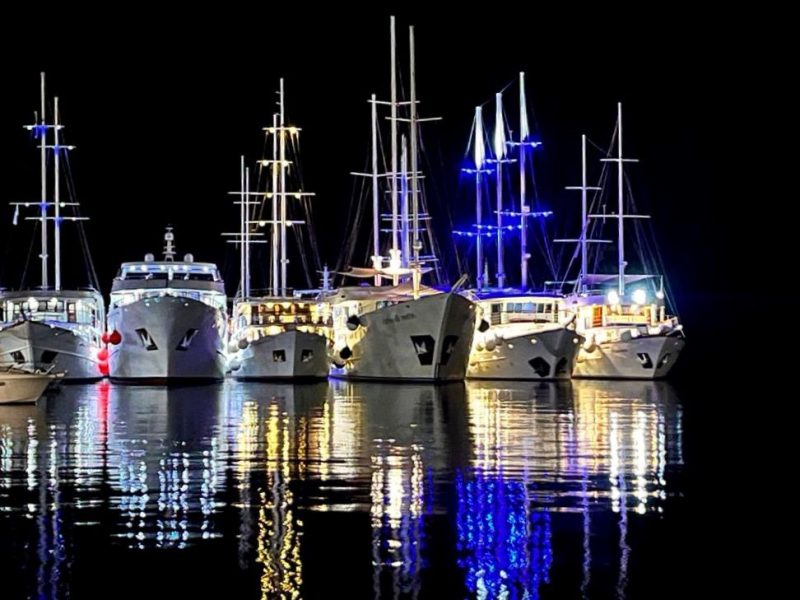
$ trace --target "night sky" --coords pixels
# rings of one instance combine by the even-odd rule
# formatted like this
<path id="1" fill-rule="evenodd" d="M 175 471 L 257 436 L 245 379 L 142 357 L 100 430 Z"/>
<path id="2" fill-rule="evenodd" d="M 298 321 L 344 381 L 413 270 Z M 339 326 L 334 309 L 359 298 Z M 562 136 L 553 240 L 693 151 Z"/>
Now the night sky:
<path id="1" fill-rule="evenodd" d="M 159 253 L 165 224 L 174 225 L 179 252 L 220 263 L 233 294 L 238 261 L 219 233 L 237 226 L 237 213 L 226 193 L 238 188 L 238 156 L 244 152 L 250 162 L 260 158 L 264 141 L 261 128 L 270 122 L 279 76 L 286 79 L 288 120 L 301 128 L 305 188 L 316 193 L 317 232 L 324 261 L 335 266 L 348 226 L 346 216 L 355 185 L 349 171 L 364 170 L 369 150 L 369 93 L 389 98 L 388 11 L 323 13 L 300 9 L 279 14 L 266 10 L 223 16 L 208 12 L 176 17 L 139 12 L 108 19 L 107 26 L 89 26 L 75 15 L 43 22 L 41 32 L 51 41 L 39 48 L 32 31 L 24 47 L 3 39 L 5 96 L 0 128 L 3 179 L 2 202 L 38 199 L 38 154 L 24 126 L 38 106 L 38 71 L 47 71 L 49 96 L 59 95 L 68 143 L 78 145 L 70 160 L 78 197 L 90 221 L 87 230 L 100 283 L 106 293 L 121 261 L 140 260 L 146 251 Z M 475 104 L 486 103 L 487 122 L 492 122 L 494 93 L 526 70 L 531 118 L 544 144 L 536 163 L 541 196 L 556 213 L 557 233 L 575 235 L 577 195 L 562 188 L 579 182 L 580 133 L 607 145 L 613 130 L 617 100 L 625 103 L 625 153 L 642 161 L 630 170 L 638 204 L 651 215 L 680 310 L 696 295 L 724 292 L 736 270 L 729 246 L 737 232 L 719 185 L 722 166 L 734 152 L 725 123 L 732 109 L 727 102 L 735 63 L 728 39 L 709 39 L 708 22 L 677 13 L 643 17 L 639 26 L 630 25 L 636 15 L 605 12 L 580 14 L 576 11 L 544 12 L 537 18 L 494 17 L 484 10 L 476 18 L 397 11 L 399 47 L 405 77 L 407 25 L 416 24 L 420 114 L 444 117 L 443 122 L 424 126 L 424 143 L 433 166 L 430 180 L 457 218 L 473 207 L 458 178 Z M 31 240 L 32 224 L 11 228 L 12 209 L 4 206 L 0 223 L 2 286 L 15 287 Z M 66 233 L 70 267 L 82 272 L 79 250 Z M 516 119 L 514 90 L 507 99 L 509 115 Z M 38 284 L 38 263 L 30 266 L 33 282 Z M 450 236 L 442 235 L 442 248 L 452 250 Z"/>

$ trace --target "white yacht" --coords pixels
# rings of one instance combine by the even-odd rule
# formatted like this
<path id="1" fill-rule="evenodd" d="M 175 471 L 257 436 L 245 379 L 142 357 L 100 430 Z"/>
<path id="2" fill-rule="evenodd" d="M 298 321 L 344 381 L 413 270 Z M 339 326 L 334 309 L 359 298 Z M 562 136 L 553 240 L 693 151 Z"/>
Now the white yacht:
<path id="1" fill-rule="evenodd" d="M 222 279 L 216 264 L 195 262 L 192 255 L 187 254 L 182 261 L 176 261 L 173 228 L 167 227 L 163 260 L 155 261 L 153 254 L 148 254 L 144 261 L 123 263 L 112 285 L 108 320 L 109 364 L 111 379 L 132 382 L 182 382 L 220 380 L 225 375 L 225 343 L 227 327 L 227 300 Z"/>
<path id="2" fill-rule="evenodd" d="M 415 291 L 410 284 L 396 286 L 342 287 L 330 299 L 333 308 L 334 346 L 337 350 L 334 356 L 332 375 L 357 379 L 376 379 L 430 381 L 464 380 L 476 318 L 476 305 L 460 294 L 422 287 Z"/>
<path id="3" fill-rule="evenodd" d="M 2 368 L 0 372 L 0 405 L 34 403 L 38 400 L 51 383 L 63 377 L 63 373 L 55 374 L 44 372 L 34 372 L 12 368 Z"/>
<path id="4" fill-rule="evenodd" d="M 18 223 L 21 210 L 33 209 L 35 214 L 24 219 L 38 222 L 41 239 L 41 282 L 38 287 L 13 290 L 0 289 L 0 367 L 21 366 L 30 369 L 48 369 L 63 373 L 66 380 L 90 380 L 102 378 L 108 371 L 102 339 L 105 322 L 105 306 L 96 281 L 82 225 L 87 218 L 80 215 L 78 203 L 72 198 L 62 199 L 62 179 L 69 174 L 68 152 L 75 147 L 64 144 L 58 97 L 53 98 L 53 121 L 48 123 L 44 72 L 41 76 L 41 107 L 34 124 L 26 127 L 39 141 L 41 168 L 41 201 L 11 203 L 15 207 L 14 224 Z M 87 288 L 69 287 L 62 284 L 62 227 L 64 223 L 75 223 L 83 248 L 75 251 L 85 252 L 89 271 Z M 51 238 L 54 254 L 52 268 L 50 262 Z M 52 177 L 48 172 L 48 157 L 52 166 Z"/>
<path id="5" fill-rule="evenodd" d="M 604 158 L 604 162 L 617 164 L 617 212 L 589 214 L 592 207 L 601 205 L 603 186 L 591 188 L 586 185 L 586 137 L 583 137 L 583 185 L 575 188 L 582 191 L 582 220 L 581 235 L 577 241 L 581 257 L 579 274 L 566 300 L 568 309 L 576 316 L 576 330 L 586 338 L 577 361 L 574 376 L 594 378 L 650 379 L 663 378 L 670 372 L 685 344 L 685 335 L 677 317 L 668 314 L 663 275 L 656 273 L 632 273 L 628 270 L 630 255 L 626 256 L 626 222 L 630 219 L 641 220 L 649 216 L 629 212 L 631 200 L 625 192 L 624 163 L 636 161 L 623 157 L 622 109 L 621 102 L 618 106 L 616 137 L 617 156 Z M 588 243 L 611 244 L 609 240 L 591 239 L 591 222 L 599 223 L 606 220 L 617 222 L 617 272 L 594 274 L 589 272 Z M 649 265 L 658 267 L 658 261 L 649 260 L 639 243 L 636 268 L 645 269 Z M 593 189 L 600 192 L 590 205 L 587 199 L 587 191 Z"/>
<path id="6" fill-rule="evenodd" d="M 289 218 L 288 202 L 303 202 L 313 194 L 302 190 L 302 185 L 290 191 L 286 172 L 296 162 L 299 128 L 285 124 L 284 82 L 280 79 L 279 110 L 273 117 L 273 125 L 264 129 L 272 138 L 272 157 L 259 162 L 271 171 L 271 188 L 264 192 L 250 191 L 250 171 L 241 158 L 241 190 L 236 193 L 240 210 L 240 229 L 230 241 L 240 246 L 240 284 L 233 306 L 228 351 L 228 366 L 232 376 L 238 379 L 313 379 L 326 378 L 329 370 L 330 307 L 320 297 L 320 293 L 290 293 L 288 278 L 287 238 L 289 229 L 295 229 L 302 221 Z M 251 288 L 251 245 L 264 242 L 257 238 L 263 235 L 252 228 L 270 226 L 271 276 L 268 294 L 253 294 Z M 270 208 L 272 219 L 256 219 Z"/>
<path id="7" fill-rule="evenodd" d="M 471 379 L 518 379 L 533 380 L 570 378 L 583 338 L 577 334 L 560 297 L 529 292 L 527 231 L 529 219 L 550 217 L 550 211 L 532 211 L 527 195 L 528 165 L 531 159 L 530 151 L 541 143 L 531 137 L 528 125 L 524 73 L 519 74 L 519 102 L 520 124 L 518 141 L 507 142 L 502 93 L 496 94 L 493 156 L 487 156 L 482 107 L 476 106 L 472 139 L 474 167 L 463 170 L 475 178 L 476 223 L 470 230 L 453 232 L 474 242 L 476 253 L 476 288 L 467 292 L 480 308 L 481 315 L 470 355 L 467 377 Z M 504 251 L 509 234 L 519 233 L 520 275 L 519 288 L 508 287 L 504 261 Z M 508 210 L 504 193 L 504 166 L 516 163 L 519 173 L 519 210 Z M 495 224 L 483 223 L 484 185 L 493 174 L 495 185 Z M 496 287 L 489 286 L 488 263 L 484 261 L 483 243 L 494 241 L 496 252 Z M 517 147 L 517 158 L 512 158 L 507 152 L 508 146 Z"/>
<path id="8" fill-rule="evenodd" d="M 541 294 L 517 292 L 503 290 L 496 292 L 474 293 L 474 297 L 481 310 L 482 317 L 470 356 L 467 377 L 471 379 L 570 379 L 584 338 L 576 332 L 574 321 L 567 310 L 563 298 Z"/>
<path id="9" fill-rule="evenodd" d="M 372 168 L 370 173 L 360 174 L 371 180 L 372 202 L 372 268 L 352 268 L 344 275 L 373 280 L 370 286 L 342 287 L 329 297 L 333 312 L 334 340 L 332 376 L 359 379 L 414 380 L 434 381 L 459 380 L 464 378 L 476 320 L 476 305 L 450 288 L 446 291 L 422 285 L 421 280 L 424 274 L 435 270 L 436 252 L 425 206 L 419 166 L 419 130 L 418 101 L 416 91 L 414 28 L 409 28 L 410 75 L 408 101 L 401 102 L 398 98 L 395 19 L 391 16 L 391 96 L 389 102 L 379 102 L 373 93 L 371 100 Z M 389 105 L 390 146 L 389 173 L 379 173 L 379 134 L 378 105 Z M 387 258 L 384 254 L 387 247 L 381 245 L 382 230 L 380 224 L 382 217 L 390 222 Z M 390 212 L 381 212 L 383 191 L 390 200 Z M 408 124 L 407 135 L 400 133 L 400 122 Z M 388 189 L 379 185 L 381 180 L 388 184 Z"/>

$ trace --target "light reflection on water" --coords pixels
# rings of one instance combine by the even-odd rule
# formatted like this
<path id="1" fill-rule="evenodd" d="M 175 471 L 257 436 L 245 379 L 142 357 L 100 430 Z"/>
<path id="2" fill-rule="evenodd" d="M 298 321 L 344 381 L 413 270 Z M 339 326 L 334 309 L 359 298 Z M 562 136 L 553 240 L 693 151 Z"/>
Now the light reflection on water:
<path id="1" fill-rule="evenodd" d="M 442 386 L 334 382 L 302 385 L 234 383 L 194 387 L 66 386 L 36 406 L 0 407 L 0 558 L 10 555 L 19 567 L 21 597 L 63 597 L 83 573 L 79 567 L 106 550 L 124 558 L 157 553 L 202 552 L 232 570 L 218 575 L 235 578 L 239 597 L 302 597 L 326 595 L 326 574 L 317 555 L 343 549 L 338 559 L 350 572 L 340 574 L 352 596 L 535 598 L 541 596 L 626 597 L 639 538 L 630 534 L 654 520 L 668 520 L 668 502 L 682 492 L 671 480 L 683 466 L 681 408 L 672 387 L 667 383 L 576 381 L 570 383 L 472 382 Z M 337 536 L 344 521 L 353 524 L 344 540 Z M 345 584 L 330 580 L 331 591 Z"/>

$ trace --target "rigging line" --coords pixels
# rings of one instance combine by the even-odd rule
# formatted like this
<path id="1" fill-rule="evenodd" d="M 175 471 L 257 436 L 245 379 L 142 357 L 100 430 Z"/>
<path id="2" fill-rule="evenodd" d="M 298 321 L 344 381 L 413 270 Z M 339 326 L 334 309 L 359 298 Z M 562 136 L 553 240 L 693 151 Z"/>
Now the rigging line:
<path id="1" fill-rule="evenodd" d="M 447 271 L 447 266 L 443 262 L 439 241 L 433 230 L 433 218 L 427 192 L 428 184 L 423 180 L 420 186 L 421 201 L 420 205 L 423 211 L 429 215 L 429 219 L 425 223 L 428 239 L 428 243 L 432 254 L 441 259 L 434 262 L 434 274 L 439 285 L 443 283 L 443 271 Z M 432 161 L 422 136 L 418 134 L 419 150 L 423 163 L 427 166 L 427 170 L 432 176 L 429 184 L 432 188 L 432 195 L 436 200 L 437 210 L 442 209 L 450 225 L 450 231 L 453 231 L 453 221 L 449 203 L 444 201 L 444 197 L 438 185 L 438 177 L 433 177 L 434 170 Z M 440 171 L 445 167 L 440 145 L 435 145 L 438 150 Z M 450 243 L 454 246 L 457 265 L 460 271 L 460 261 L 454 239 L 450 236 Z"/>
<path id="2" fill-rule="evenodd" d="M 365 182 L 359 180 L 363 178 L 353 178 L 351 186 L 351 196 L 352 200 L 348 204 L 348 210 L 345 225 L 350 224 L 354 224 L 349 229 L 344 244 L 336 262 L 335 271 L 339 273 L 343 272 L 344 268 L 352 263 L 353 256 L 357 242 L 358 223 L 360 223 L 361 199 L 363 195 L 362 191 L 358 191 L 359 185 L 362 189 Z M 339 275 L 339 281 L 344 283 L 344 275 Z M 365 170 L 369 161 L 365 158 Z"/>
<path id="3" fill-rule="evenodd" d="M 88 239 L 84 225 L 84 221 L 78 219 L 75 223 L 82 250 L 85 266 L 90 287 L 96 290 L 100 289 L 99 279 L 97 275 L 96 268 L 90 250 Z M 70 200 L 75 203 L 71 208 L 75 216 L 81 216 L 80 205 L 77 201 L 76 187 L 74 181 L 68 151 L 64 155 L 64 171 L 66 175 L 67 192 Z"/>
<path id="4" fill-rule="evenodd" d="M 36 242 L 37 236 L 36 234 L 39 230 L 39 221 L 35 221 L 34 232 L 33 236 L 31 236 L 31 240 L 26 258 L 24 265 L 23 270 L 20 281 L 20 289 L 25 289 L 25 282 L 27 278 L 27 273 L 30 263 L 32 257 L 34 252 L 34 246 Z"/>

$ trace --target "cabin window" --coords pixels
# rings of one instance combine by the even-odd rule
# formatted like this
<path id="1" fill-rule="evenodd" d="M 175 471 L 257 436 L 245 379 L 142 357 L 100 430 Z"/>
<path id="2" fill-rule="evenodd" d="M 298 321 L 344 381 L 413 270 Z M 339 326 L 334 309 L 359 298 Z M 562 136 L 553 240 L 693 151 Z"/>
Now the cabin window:
<path id="1" fill-rule="evenodd" d="M 58 354 L 58 352 L 50 350 L 44 350 L 41 355 L 41 362 L 45 364 L 49 364 L 53 363 Z"/>
<path id="2" fill-rule="evenodd" d="M 149 333 L 145 328 L 135 329 L 140 340 L 147 351 L 152 351 L 159 350 L 155 342 Z"/>
<path id="3" fill-rule="evenodd" d="M 545 377 L 549 376 L 550 372 L 550 366 L 548 362 L 544 359 L 540 357 L 535 357 L 529 361 L 528 360 L 529 364 L 539 377 Z"/>
<path id="4" fill-rule="evenodd" d="M 189 328 L 178 345 L 176 349 L 179 351 L 184 351 L 188 350 L 191 343 L 194 338 L 198 332 L 198 330 L 193 328 Z"/>
<path id="5" fill-rule="evenodd" d="M 555 371 L 557 375 L 564 374 L 568 373 L 568 362 L 566 358 L 563 357 L 558 360 Z"/>

